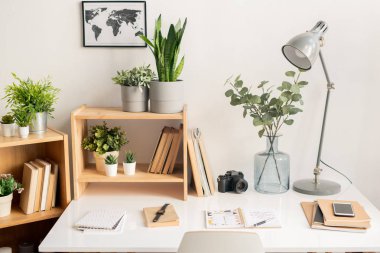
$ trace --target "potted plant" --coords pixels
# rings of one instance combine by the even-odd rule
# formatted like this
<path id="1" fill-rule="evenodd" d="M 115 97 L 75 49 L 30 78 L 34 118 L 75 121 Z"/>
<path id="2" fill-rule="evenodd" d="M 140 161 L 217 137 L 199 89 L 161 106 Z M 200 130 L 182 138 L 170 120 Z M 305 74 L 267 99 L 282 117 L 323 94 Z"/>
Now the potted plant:
<path id="1" fill-rule="evenodd" d="M 60 90 L 54 87 L 50 79 L 46 78 L 38 81 L 34 81 L 29 78 L 23 80 L 14 73 L 12 73 L 13 76 L 18 83 L 14 82 L 6 87 L 5 92 L 5 98 L 10 108 L 14 108 L 23 107 L 27 112 L 31 114 L 30 132 L 39 133 L 45 132 L 47 128 L 47 120 L 48 116 L 53 117 L 52 114 L 55 110 L 53 106 L 57 101 L 57 96 Z"/>
<path id="2" fill-rule="evenodd" d="M 155 28 L 154 37 L 152 41 L 143 35 L 139 37 L 146 42 L 150 48 L 155 58 L 158 77 L 158 81 L 152 81 L 150 85 L 150 90 L 149 94 L 150 100 L 150 111 L 157 113 L 176 113 L 182 111 L 184 102 L 184 85 L 182 81 L 178 79 L 182 71 L 184 64 L 184 55 L 177 66 L 177 60 L 179 55 L 182 38 L 186 27 L 187 19 L 186 19 L 182 26 L 180 19 L 175 26 L 171 24 L 166 38 L 162 36 L 161 27 L 161 14 L 156 21 Z"/>
<path id="3" fill-rule="evenodd" d="M 11 204 L 13 197 L 13 191 L 17 190 L 20 194 L 23 190 L 22 185 L 16 181 L 12 175 L 10 174 L 0 174 L 0 217 L 4 217 L 9 215 L 11 211 Z"/>
<path id="4" fill-rule="evenodd" d="M 227 80 L 231 88 L 224 93 L 230 100 L 232 106 L 243 106 L 243 117 L 249 115 L 252 119 L 253 125 L 260 128 L 258 132 L 259 137 L 267 136 L 267 147 L 265 151 L 257 153 L 254 160 L 254 186 L 257 191 L 263 193 L 279 193 L 286 192 L 289 188 L 290 167 L 289 156 L 278 150 L 278 143 L 279 131 L 283 125 L 292 125 L 294 122 L 293 116 L 302 111 L 297 105 L 303 105 L 302 96 L 300 93 L 300 89 L 307 85 L 307 82 L 298 80 L 302 71 L 299 72 L 289 71 L 284 74 L 292 81 L 284 81 L 281 85 L 277 87 L 277 95 L 272 86 L 267 87 L 268 81 L 262 81 L 257 87 L 260 92 L 256 92 L 245 86 L 239 76 L 233 81 Z"/>
<path id="5" fill-rule="evenodd" d="M 116 176 L 117 175 L 118 163 L 118 158 L 115 156 L 111 154 L 109 154 L 105 159 L 104 161 L 105 165 L 105 172 L 107 176 L 112 177 Z"/>
<path id="6" fill-rule="evenodd" d="M 135 154 L 131 151 L 130 150 L 125 153 L 125 158 L 123 163 L 124 173 L 126 175 L 134 175 L 135 173 L 136 163 Z"/>
<path id="7" fill-rule="evenodd" d="M 96 165 L 96 169 L 101 172 L 105 171 L 104 161 L 107 156 L 111 154 L 116 157 L 120 156 L 119 155 L 119 151 L 123 145 L 127 144 L 128 140 L 126 139 L 126 135 L 124 131 L 122 131 L 120 127 L 108 128 L 106 122 L 103 122 L 103 125 L 96 125 L 91 127 L 89 131 L 89 135 L 83 139 L 82 143 L 82 147 L 86 150 L 93 152 L 94 157 Z"/>
<path id="8" fill-rule="evenodd" d="M 1 120 L 2 130 L 3 136 L 6 137 L 10 137 L 14 135 L 15 128 L 15 124 L 14 117 L 10 114 L 6 114 L 8 115 L 4 115 Z"/>
<path id="9" fill-rule="evenodd" d="M 132 112 L 143 112 L 148 110 L 149 83 L 151 82 L 155 75 L 148 64 L 147 66 L 136 67 L 130 70 L 125 70 L 117 71 L 117 75 L 112 78 L 115 84 L 119 84 L 121 88 L 121 96 L 123 108 L 123 111 Z"/>
<path id="10" fill-rule="evenodd" d="M 20 107 L 15 108 L 11 111 L 13 111 L 14 118 L 19 128 L 19 136 L 22 138 L 27 138 L 29 134 L 29 126 L 31 122 L 32 118 L 32 116 L 28 111 L 28 110 L 23 107 L 22 107 L 18 106 Z"/>

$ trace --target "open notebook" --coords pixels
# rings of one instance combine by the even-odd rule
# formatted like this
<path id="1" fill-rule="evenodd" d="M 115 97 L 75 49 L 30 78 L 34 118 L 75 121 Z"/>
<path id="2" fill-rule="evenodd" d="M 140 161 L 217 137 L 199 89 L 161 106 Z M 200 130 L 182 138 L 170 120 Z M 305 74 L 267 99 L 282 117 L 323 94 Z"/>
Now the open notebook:
<path id="1" fill-rule="evenodd" d="M 94 210 L 89 212 L 77 222 L 75 223 L 74 227 L 81 231 L 92 230 L 115 231 L 121 227 L 124 222 L 126 214 L 125 210 L 119 209 L 112 209 L 108 210 Z"/>

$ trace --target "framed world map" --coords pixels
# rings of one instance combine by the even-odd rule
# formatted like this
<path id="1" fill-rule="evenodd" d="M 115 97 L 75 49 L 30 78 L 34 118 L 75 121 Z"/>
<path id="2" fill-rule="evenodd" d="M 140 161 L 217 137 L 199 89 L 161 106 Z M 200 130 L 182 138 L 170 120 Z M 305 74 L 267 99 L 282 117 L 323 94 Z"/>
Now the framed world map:
<path id="1" fill-rule="evenodd" d="M 83 46 L 88 47 L 147 47 L 146 43 L 138 35 L 146 35 L 146 1 L 82 1 L 83 19 Z"/>

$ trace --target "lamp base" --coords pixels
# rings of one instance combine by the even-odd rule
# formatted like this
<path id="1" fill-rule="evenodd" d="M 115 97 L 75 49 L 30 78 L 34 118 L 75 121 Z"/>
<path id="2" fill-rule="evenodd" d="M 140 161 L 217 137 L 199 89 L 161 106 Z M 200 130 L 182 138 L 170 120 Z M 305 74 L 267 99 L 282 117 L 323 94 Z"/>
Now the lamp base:
<path id="1" fill-rule="evenodd" d="M 341 188 L 340 184 L 337 183 L 329 180 L 319 180 L 319 184 L 315 184 L 314 180 L 312 179 L 302 179 L 304 180 L 299 180 L 293 183 L 293 190 L 300 193 L 304 194 L 313 195 L 318 195 L 323 196 L 336 194 L 340 192 Z"/>

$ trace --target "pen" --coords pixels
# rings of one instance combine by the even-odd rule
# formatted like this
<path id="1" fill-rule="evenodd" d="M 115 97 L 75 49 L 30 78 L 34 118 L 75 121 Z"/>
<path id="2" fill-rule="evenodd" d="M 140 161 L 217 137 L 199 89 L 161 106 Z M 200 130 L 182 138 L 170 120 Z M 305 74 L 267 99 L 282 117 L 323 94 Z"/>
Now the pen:
<path id="1" fill-rule="evenodd" d="M 257 227 L 264 224 L 269 221 L 273 219 L 271 218 L 264 220 L 257 223 L 253 224 L 253 227 Z"/>

